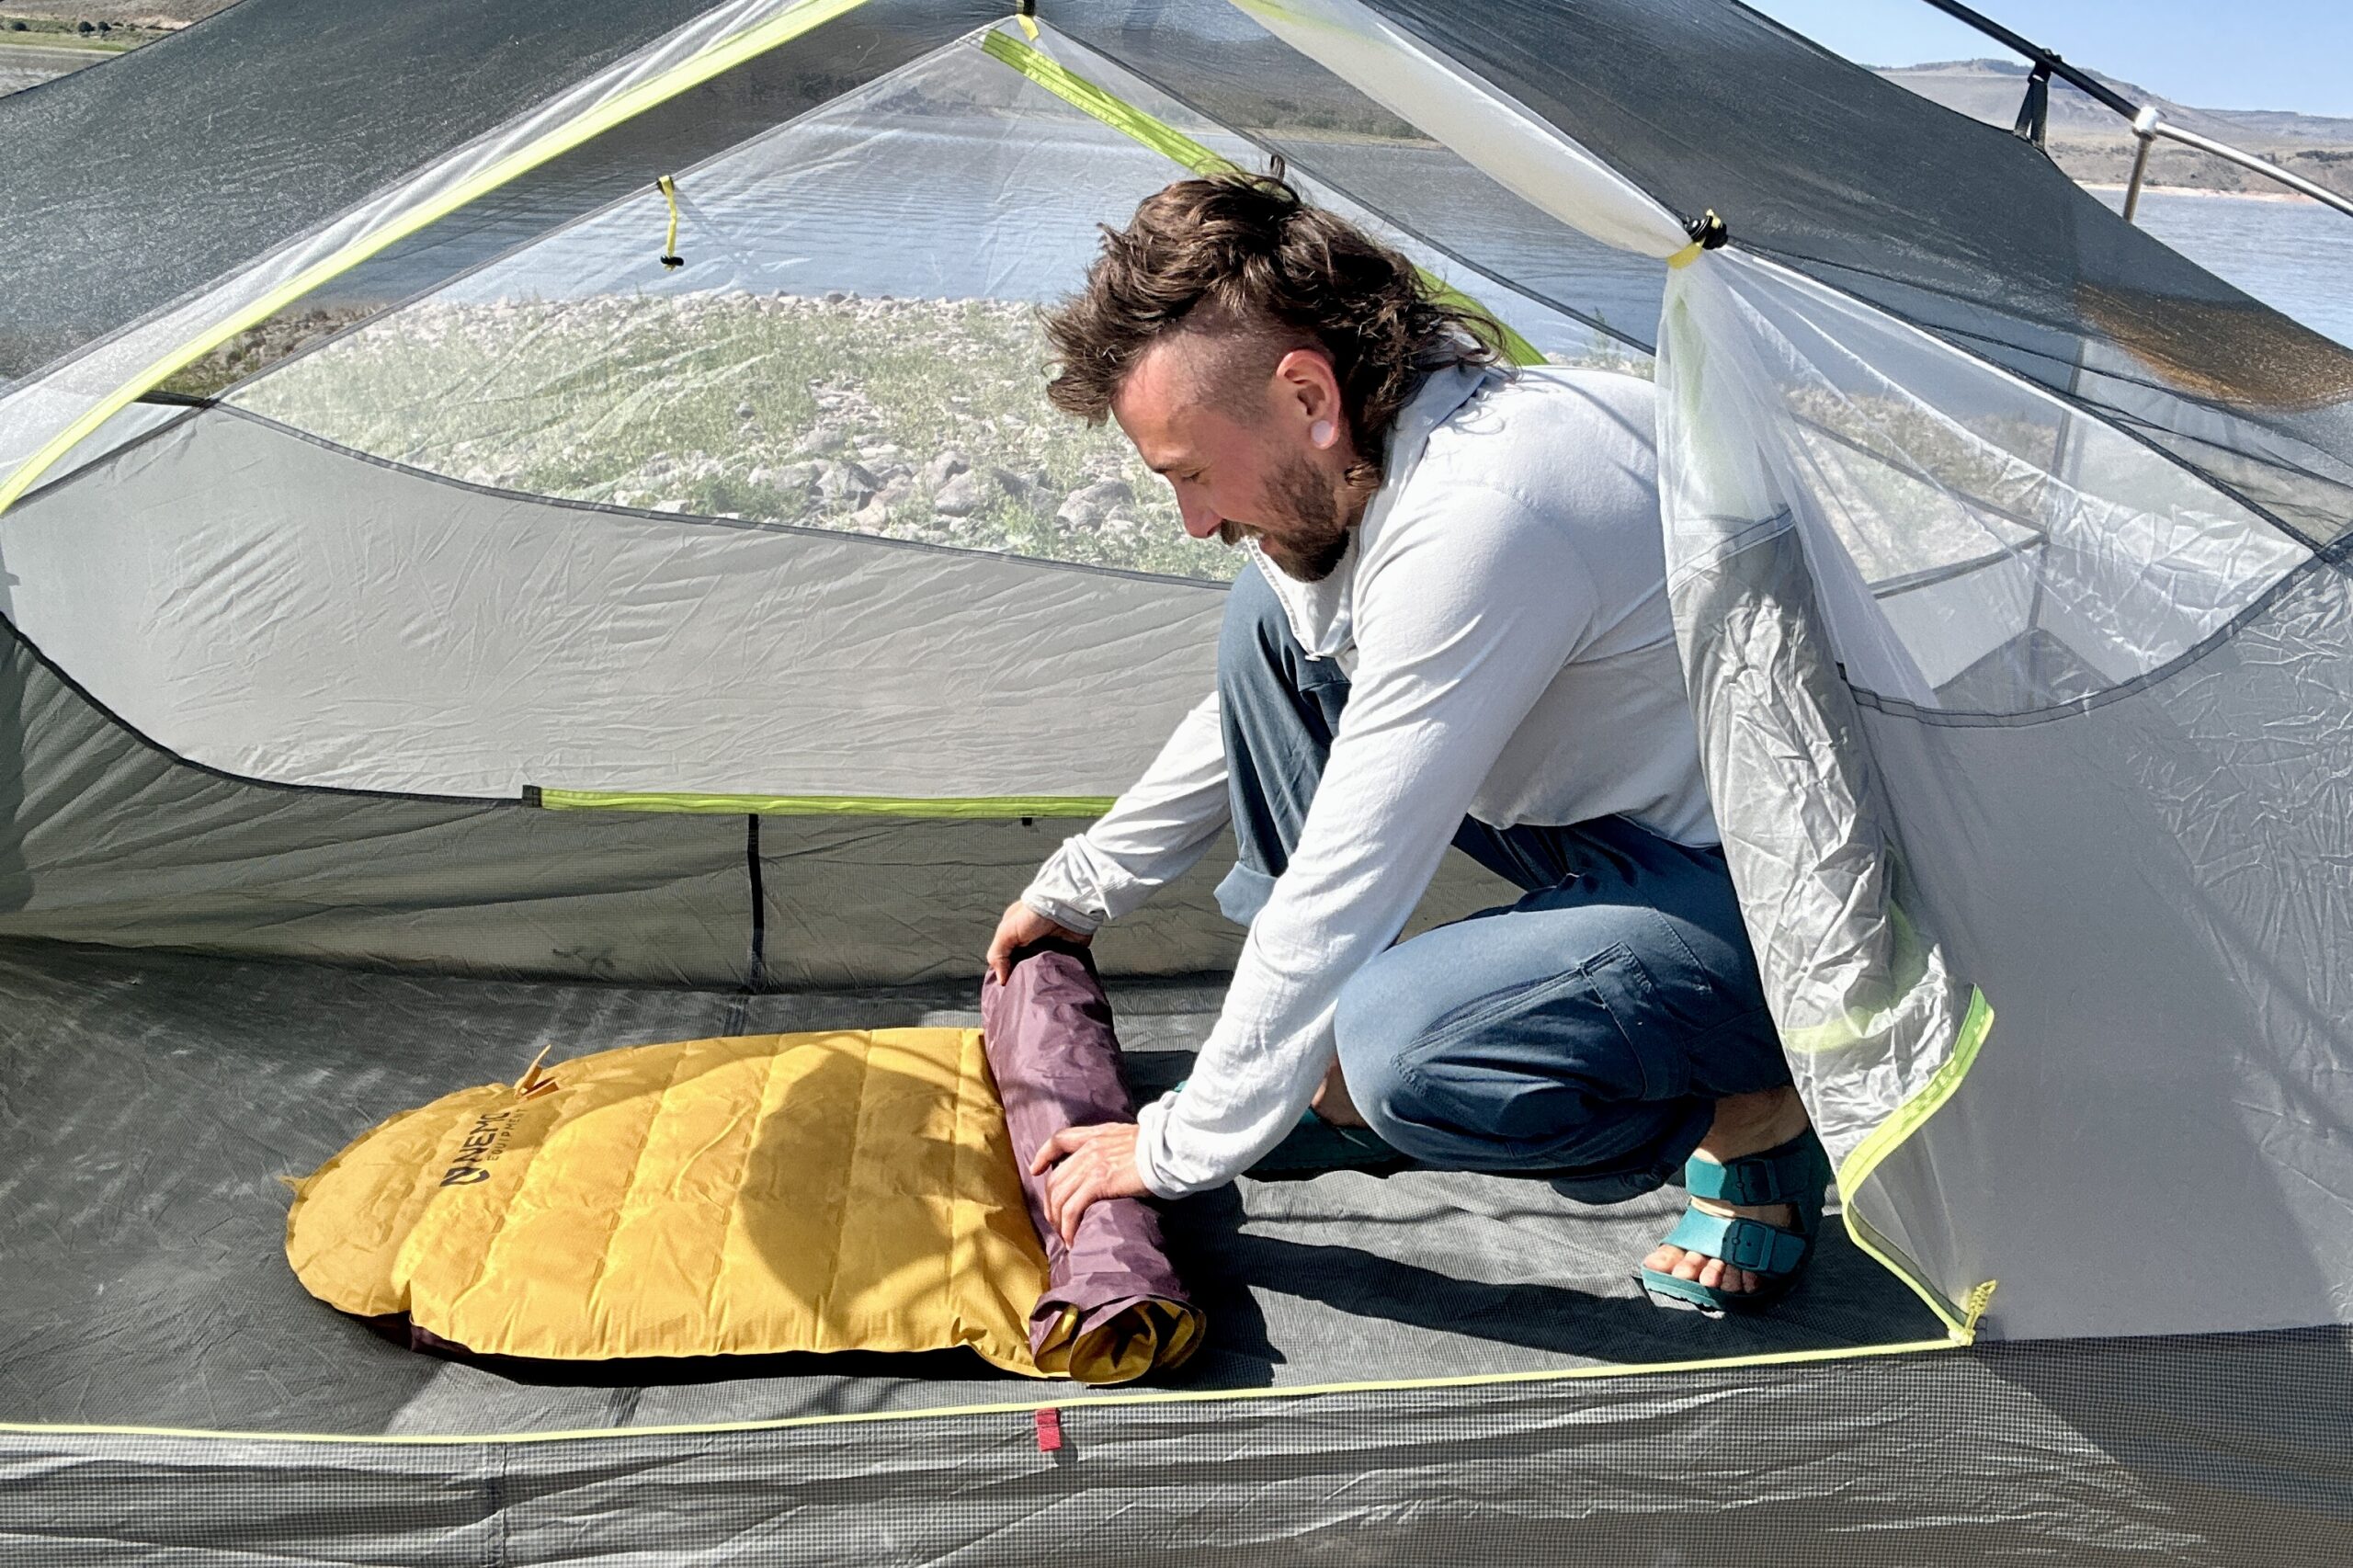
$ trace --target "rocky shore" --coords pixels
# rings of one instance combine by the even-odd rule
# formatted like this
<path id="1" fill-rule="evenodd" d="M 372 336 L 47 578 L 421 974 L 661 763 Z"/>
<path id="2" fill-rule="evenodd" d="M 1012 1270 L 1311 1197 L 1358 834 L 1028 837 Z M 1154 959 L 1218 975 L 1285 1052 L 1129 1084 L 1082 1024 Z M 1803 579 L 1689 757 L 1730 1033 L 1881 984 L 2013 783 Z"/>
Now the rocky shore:
<path id="1" fill-rule="evenodd" d="M 995 301 L 870 299 L 837 292 L 817 297 L 770 294 L 597 295 L 577 300 L 416 305 L 284 364 L 232 396 L 231 403 L 337 442 L 472 483 L 661 512 L 855 530 L 882 537 L 1211 579 L 1230 579 L 1240 562 L 1233 551 L 1184 536 L 1170 493 L 1112 427 L 1091 429 L 1049 408 L 1043 393 L 1046 349 L 1031 306 Z"/>

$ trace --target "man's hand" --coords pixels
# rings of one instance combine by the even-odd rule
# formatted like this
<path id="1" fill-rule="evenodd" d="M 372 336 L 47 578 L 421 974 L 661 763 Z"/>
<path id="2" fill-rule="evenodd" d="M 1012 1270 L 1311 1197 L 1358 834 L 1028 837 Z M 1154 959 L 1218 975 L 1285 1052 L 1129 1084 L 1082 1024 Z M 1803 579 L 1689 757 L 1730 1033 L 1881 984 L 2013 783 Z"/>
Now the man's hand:
<path id="1" fill-rule="evenodd" d="M 1048 918 L 1017 900 L 1004 912 L 986 954 L 986 967 L 1001 985 L 1008 983 L 1012 954 L 1022 948 L 1047 937 L 1057 937 L 1084 947 L 1091 941 L 1091 935 L 1074 931 Z"/>
<path id="2" fill-rule="evenodd" d="M 1148 1191 L 1137 1171 L 1134 1159 L 1138 1130 L 1132 1122 L 1067 1127 L 1053 1135 L 1040 1148 L 1029 1167 L 1032 1175 L 1047 1174 L 1044 1195 L 1048 1219 L 1068 1245 L 1074 1242 L 1081 1217 L 1091 1204 L 1101 1199 L 1145 1196 Z"/>

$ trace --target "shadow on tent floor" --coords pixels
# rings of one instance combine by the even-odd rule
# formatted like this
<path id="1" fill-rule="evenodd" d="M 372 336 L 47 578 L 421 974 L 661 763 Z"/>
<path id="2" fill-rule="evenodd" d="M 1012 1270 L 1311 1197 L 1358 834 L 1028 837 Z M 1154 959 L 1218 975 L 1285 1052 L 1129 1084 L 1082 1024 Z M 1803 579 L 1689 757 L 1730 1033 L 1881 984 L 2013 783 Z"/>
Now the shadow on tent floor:
<path id="1" fill-rule="evenodd" d="M 767 995 L 414 976 L 311 965 L 15 942 L 0 950 L 0 1421 L 342 1434 L 453 1434 L 720 1422 L 1027 1399 L 1042 1388 L 961 1355 L 772 1358 L 752 1364 L 647 1364 L 517 1376 L 408 1352 L 306 1296 L 282 1260 L 283 1176 L 307 1173 L 376 1119 L 460 1086 L 514 1076 L 544 1042 L 557 1054 L 712 1034 L 978 1022 L 970 986 Z M 1831 1230 L 1811 1279 L 1769 1316 L 1720 1321 L 1652 1308 L 1631 1279 L 1631 1266 L 1670 1223 L 1679 1192 L 1604 1210 L 1573 1205 L 1540 1183 L 1457 1174 L 1256 1180 L 1170 1206 L 1170 1244 L 1211 1319 L 1209 1344 L 1161 1388 L 1238 1389 L 1668 1361 L 1938 1337 L 1941 1328 L 1908 1291 Z M 1216 983 L 1133 983 L 1113 988 L 1123 1043 L 1142 1081 L 1172 1082 L 1214 1016 Z"/>

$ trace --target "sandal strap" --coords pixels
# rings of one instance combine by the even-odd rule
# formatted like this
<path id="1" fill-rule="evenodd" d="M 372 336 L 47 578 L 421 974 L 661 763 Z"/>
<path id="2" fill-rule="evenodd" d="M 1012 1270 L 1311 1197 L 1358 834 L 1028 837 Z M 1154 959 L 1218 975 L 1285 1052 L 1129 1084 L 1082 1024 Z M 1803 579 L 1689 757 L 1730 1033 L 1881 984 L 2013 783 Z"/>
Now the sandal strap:
<path id="1" fill-rule="evenodd" d="M 1813 1238 L 1744 1217 L 1720 1217 L 1692 1209 L 1665 1238 L 1665 1244 L 1761 1275 L 1777 1276 L 1792 1274 L 1806 1261 Z"/>
<path id="2" fill-rule="evenodd" d="M 1786 1202 L 1818 1202 L 1831 1176 L 1827 1157 L 1814 1133 L 1810 1130 L 1773 1149 L 1720 1163 L 1695 1155 L 1686 1163 L 1685 1186 L 1690 1196 L 1737 1205 L 1749 1206 Z"/>

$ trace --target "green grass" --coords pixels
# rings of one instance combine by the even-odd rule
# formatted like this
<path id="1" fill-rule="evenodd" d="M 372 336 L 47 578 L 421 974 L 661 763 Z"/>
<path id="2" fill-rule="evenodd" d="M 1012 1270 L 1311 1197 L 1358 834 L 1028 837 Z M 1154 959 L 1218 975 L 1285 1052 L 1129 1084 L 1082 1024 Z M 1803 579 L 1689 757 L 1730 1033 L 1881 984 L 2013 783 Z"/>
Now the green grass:
<path id="1" fill-rule="evenodd" d="M 0 46 L 14 45 L 36 46 L 47 49 L 74 49 L 103 53 L 124 52 L 165 35 L 165 30 L 118 25 L 105 34 L 81 34 L 74 20 L 46 17 L 19 17 L 0 13 Z"/>

